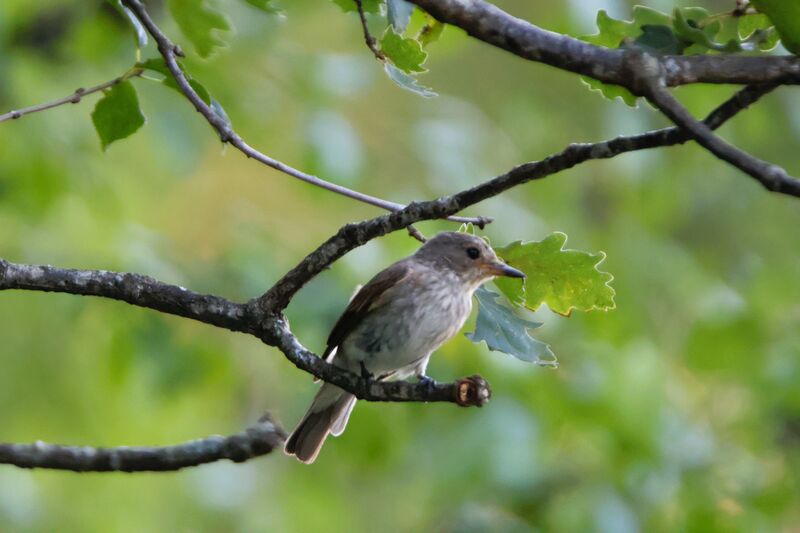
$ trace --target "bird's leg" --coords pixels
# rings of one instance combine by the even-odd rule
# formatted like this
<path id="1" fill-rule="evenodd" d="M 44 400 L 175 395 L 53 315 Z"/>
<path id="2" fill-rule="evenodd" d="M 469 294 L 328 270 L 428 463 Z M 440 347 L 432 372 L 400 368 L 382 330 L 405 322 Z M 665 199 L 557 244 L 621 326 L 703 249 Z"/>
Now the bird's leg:
<path id="1" fill-rule="evenodd" d="M 429 356 L 425 356 L 419 363 L 414 370 L 414 374 L 417 378 L 420 384 L 424 385 L 428 390 L 428 391 L 432 391 L 438 383 L 434 379 L 426 375 L 427 364 L 429 360 Z"/>
<path id="2" fill-rule="evenodd" d="M 370 388 L 373 381 L 373 376 L 368 370 L 365 365 L 363 361 L 359 362 L 363 388 L 362 394 L 365 398 L 368 397 Z"/>

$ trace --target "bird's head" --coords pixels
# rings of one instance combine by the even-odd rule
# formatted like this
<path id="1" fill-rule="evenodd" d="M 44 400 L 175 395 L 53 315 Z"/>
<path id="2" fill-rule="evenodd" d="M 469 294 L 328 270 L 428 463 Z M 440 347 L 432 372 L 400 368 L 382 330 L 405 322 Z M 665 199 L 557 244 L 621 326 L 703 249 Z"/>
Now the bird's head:
<path id="1" fill-rule="evenodd" d="M 451 270 L 467 282 L 476 286 L 485 281 L 497 276 L 524 278 L 524 273 L 506 264 L 498 258 L 493 249 L 482 239 L 471 234 L 456 232 L 442 232 L 426 242 L 416 253 L 414 257 L 433 264 L 440 268 Z"/>

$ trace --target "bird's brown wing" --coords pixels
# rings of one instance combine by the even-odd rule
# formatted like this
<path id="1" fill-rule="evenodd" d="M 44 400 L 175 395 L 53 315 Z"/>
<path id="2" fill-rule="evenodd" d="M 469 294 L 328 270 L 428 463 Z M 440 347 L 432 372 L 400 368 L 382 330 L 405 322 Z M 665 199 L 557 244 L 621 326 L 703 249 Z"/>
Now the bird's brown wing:
<path id="1" fill-rule="evenodd" d="M 379 273 L 363 287 L 359 291 L 353 298 L 333 328 L 329 336 L 323 358 L 327 358 L 330 354 L 362 321 L 371 311 L 379 307 L 385 303 L 387 292 L 409 275 L 411 269 L 406 262 L 398 262 Z"/>

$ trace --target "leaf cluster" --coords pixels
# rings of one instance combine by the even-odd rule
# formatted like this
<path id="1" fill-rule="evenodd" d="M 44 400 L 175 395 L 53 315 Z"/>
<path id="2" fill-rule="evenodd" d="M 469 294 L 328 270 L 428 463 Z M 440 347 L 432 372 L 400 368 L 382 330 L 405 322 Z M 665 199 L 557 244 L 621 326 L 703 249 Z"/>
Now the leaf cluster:
<path id="1" fill-rule="evenodd" d="M 649 7 L 638 5 L 633 7 L 631 20 L 620 20 L 612 18 L 604 9 L 598 12 L 596 20 L 599 33 L 579 37 L 584 41 L 609 48 L 639 48 L 655 55 L 685 55 L 715 53 L 765 52 L 772 50 L 781 42 L 792 51 L 795 42 L 800 41 L 800 2 L 762 1 L 753 2 L 760 12 L 749 8 L 714 14 L 701 7 L 676 8 L 669 14 Z M 631 92 L 621 86 L 606 84 L 585 76 L 583 80 L 592 90 L 596 90 L 609 99 L 621 98 L 628 105 L 635 106 L 637 98 Z"/>

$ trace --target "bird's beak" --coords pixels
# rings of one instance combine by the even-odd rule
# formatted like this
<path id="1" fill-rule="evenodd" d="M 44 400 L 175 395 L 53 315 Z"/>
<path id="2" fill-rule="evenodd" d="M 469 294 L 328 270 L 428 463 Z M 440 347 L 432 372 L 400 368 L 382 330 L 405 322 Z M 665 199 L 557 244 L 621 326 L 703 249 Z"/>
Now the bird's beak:
<path id="1" fill-rule="evenodd" d="M 499 276 L 503 276 L 515 278 L 525 278 L 526 276 L 523 272 L 512 267 L 506 264 L 501 262 L 491 263 L 488 268 L 492 275 Z"/>

